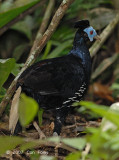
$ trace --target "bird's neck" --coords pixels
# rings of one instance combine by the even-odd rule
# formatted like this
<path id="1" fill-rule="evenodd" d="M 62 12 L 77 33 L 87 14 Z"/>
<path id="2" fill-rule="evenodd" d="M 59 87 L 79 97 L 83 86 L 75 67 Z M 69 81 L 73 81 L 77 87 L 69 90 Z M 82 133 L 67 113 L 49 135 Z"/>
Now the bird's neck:
<path id="1" fill-rule="evenodd" d="M 77 31 L 75 35 L 74 42 L 73 43 L 73 47 L 69 54 L 72 54 L 78 57 L 82 60 L 82 63 L 87 63 L 87 61 L 90 61 L 90 55 L 89 50 L 86 44 L 86 42 L 83 36 L 83 34 L 78 31 Z"/>
<path id="2" fill-rule="evenodd" d="M 83 33 L 80 33 L 78 30 L 75 35 L 74 41 L 73 43 L 73 47 L 69 54 L 72 54 L 76 56 L 81 59 L 81 61 L 84 67 L 87 71 L 88 72 L 90 73 L 91 65 L 91 59 L 88 47 L 87 48 L 86 42 L 83 36 Z"/>

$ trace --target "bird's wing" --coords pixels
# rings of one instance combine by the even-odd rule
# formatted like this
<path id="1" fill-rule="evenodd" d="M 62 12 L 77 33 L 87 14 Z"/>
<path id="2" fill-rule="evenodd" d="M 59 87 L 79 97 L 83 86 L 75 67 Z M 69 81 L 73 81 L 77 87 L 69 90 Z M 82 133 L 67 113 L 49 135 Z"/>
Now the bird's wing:
<path id="1" fill-rule="evenodd" d="M 37 63 L 28 68 L 21 76 L 19 80 L 19 82 L 23 81 L 23 85 L 28 88 L 32 89 L 35 92 L 37 92 L 41 94 L 42 95 L 64 95 L 71 95 L 76 91 L 77 87 L 81 83 L 83 76 L 82 77 L 83 71 L 82 67 L 79 66 L 79 68 L 75 68 L 75 64 L 73 63 L 71 58 L 68 59 L 68 58 L 61 57 L 61 58 L 45 60 Z"/>

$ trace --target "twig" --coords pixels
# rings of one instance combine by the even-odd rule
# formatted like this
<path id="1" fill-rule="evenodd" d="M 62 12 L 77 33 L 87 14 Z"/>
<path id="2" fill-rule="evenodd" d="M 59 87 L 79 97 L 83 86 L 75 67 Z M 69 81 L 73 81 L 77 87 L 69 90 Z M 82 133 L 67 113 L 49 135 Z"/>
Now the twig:
<path id="1" fill-rule="evenodd" d="M 30 14 L 40 6 L 44 4 L 46 0 L 42 1 L 41 1 L 30 8 L 22 13 L 11 21 L 4 26 L 0 29 L 0 36 L 6 31 L 14 24 L 25 17 L 26 15 Z"/>
<path id="2" fill-rule="evenodd" d="M 67 145 L 66 145 L 63 143 L 62 142 L 58 143 L 48 141 L 41 144 L 41 143 L 38 144 L 42 146 L 46 146 L 55 147 L 59 145 L 59 147 L 69 151 L 72 152 L 76 152 L 78 150 L 76 149 L 71 147 Z"/>
<path id="3" fill-rule="evenodd" d="M 91 144 L 89 143 L 87 143 L 85 149 L 82 153 L 82 160 L 85 160 L 85 158 L 88 154 L 91 148 Z"/>
<path id="4" fill-rule="evenodd" d="M 64 15 L 66 11 L 71 4 L 74 0 L 63 0 L 63 1 L 56 12 L 48 28 L 44 34 L 41 40 L 37 43 L 39 45 L 33 50 L 35 51 L 32 51 L 30 55 L 21 71 L 16 78 L 15 78 L 7 91 L 7 92 L 2 101 L 0 105 L 0 117 L 4 111 L 6 106 L 10 100 L 12 96 L 13 95 L 16 88 L 16 84 L 19 77 L 24 70 L 35 61 L 36 58 L 42 50 L 44 46 L 45 46 L 47 42 L 50 38 L 56 29 L 60 21 Z"/>
<path id="5" fill-rule="evenodd" d="M 54 151 L 55 149 L 55 157 L 58 157 L 58 148 L 60 148 L 61 144 L 60 142 L 59 144 L 55 146 Z"/>
<path id="6" fill-rule="evenodd" d="M 37 43 L 38 42 L 39 42 L 43 35 L 43 34 L 45 31 L 48 25 L 49 20 L 51 16 L 55 3 L 55 0 L 49 0 L 49 3 L 46 9 L 46 11 L 43 18 L 42 23 L 37 33 L 37 35 L 32 48 L 31 52 L 34 51 L 35 47 L 36 49 Z"/>
<path id="7" fill-rule="evenodd" d="M 49 3 L 46 9 L 46 11 L 43 18 L 42 23 L 37 33 L 36 38 L 34 42 L 33 46 L 30 52 L 31 55 L 33 51 L 34 51 L 42 37 L 44 32 L 45 32 L 46 28 L 47 28 L 48 24 L 50 18 L 54 7 L 55 1 L 56 0 L 49 0 Z"/>
<path id="8" fill-rule="evenodd" d="M 119 13 L 117 13 L 116 17 L 114 19 L 103 31 L 100 36 L 101 40 L 100 42 L 98 41 L 95 42 L 90 49 L 90 52 L 92 57 L 95 56 L 95 55 L 103 44 L 108 37 L 112 32 L 113 30 L 119 22 Z"/>
<path id="9" fill-rule="evenodd" d="M 33 124 L 35 128 L 38 132 L 40 137 L 40 139 L 42 139 L 46 138 L 45 134 L 43 133 L 36 122 L 34 120 Z"/>
<path id="10" fill-rule="evenodd" d="M 26 142 L 32 142 L 36 143 L 36 146 L 44 147 L 42 146 L 54 147 L 59 146 L 59 148 L 62 148 L 71 152 L 74 152 L 79 151 L 77 149 L 73 148 L 72 147 L 67 145 L 62 142 L 56 142 L 50 141 L 46 139 L 42 140 L 39 139 L 38 141 L 38 139 L 36 140 L 29 138 L 23 138 L 23 141 Z"/>
<path id="11" fill-rule="evenodd" d="M 67 150 L 71 152 L 76 152 L 78 150 L 76 149 L 64 144 L 65 143 L 61 143 L 60 146 L 62 148 Z"/>
<path id="12" fill-rule="evenodd" d="M 63 0 L 61 4 L 53 17 L 51 22 L 48 28 L 44 34 L 41 39 L 37 44 L 36 48 L 32 51 L 30 56 L 28 58 L 25 64 L 25 68 L 26 68 L 34 62 L 36 58 L 42 50 L 46 44 L 48 40 L 49 40 L 56 29 L 60 21 L 64 15 L 66 11 L 71 4 L 74 0 Z"/>
<path id="13" fill-rule="evenodd" d="M 99 127 L 100 126 L 100 122 L 92 121 L 88 121 L 90 122 L 80 123 L 81 122 L 77 123 L 77 121 L 75 124 L 66 126 L 63 126 L 63 129 L 68 129 L 73 128 L 77 126 L 82 126 L 80 127 L 84 126 L 82 127 L 88 127 L 92 126 Z"/>

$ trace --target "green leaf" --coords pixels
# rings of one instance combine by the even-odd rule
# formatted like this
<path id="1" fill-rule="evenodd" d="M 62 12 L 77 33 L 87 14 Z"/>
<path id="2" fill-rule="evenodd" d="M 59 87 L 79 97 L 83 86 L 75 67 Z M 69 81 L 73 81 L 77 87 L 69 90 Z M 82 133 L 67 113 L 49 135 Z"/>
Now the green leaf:
<path id="1" fill-rule="evenodd" d="M 0 28 L 7 24 L 9 22 L 13 19 L 15 18 L 23 12 L 31 7 L 39 2 L 41 0 L 36 0 L 32 1 L 31 3 L 31 1 L 28 3 L 22 6 L 21 6 L 14 8 L 2 13 L 0 13 Z"/>
<path id="2" fill-rule="evenodd" d="M 12 53 L 13 59 L 14 57 L 16 61 L 18 61 L 24 52 L 25 49 L 28 48 L 28 44 L 26 43 L 22 44 L 21 44 L 17 46 L 14 50 L 13 55 Z"/>
<path id="3" fill-rule="evenodd" d="M 35 147 L 39 145 L 38 141 L 33 140 L 35 141 L 31 140 L 33 141 L 27 142 L 25 143 L 20 146 L 20 150 L 25 151 L 29 149 L 35 148 Z"/>
<path id="4" fill-rule="evenodd" d="M 26 142 L 20 145 L 20 150 L 26 151 L 28 149 L 32 149 L 40 145 L 40 144 L 44 144 L 44 146 L 47 142 L 47 139 L 42 139 L 44 140 L 39 139 L 38 141 L 38 139 L 34 139 L 33 141 L 33 139 L 29 139 L 29 141 L 28 141 L 24 139 L 25 141 Z"/>
<path id="5" fill-rule="evenodd" d="M 113 83 L 111 87 L 109 87 L 113 90 L 119 90 L 119 84 L 117 83 Z"/>
<path id="6" fill-rule="evenodd" d="M 86 107 L 88 109 L 89 109 L 94 112 L 98 114 L 103 117 L 104 117 L 112 122 L 118 127 L 119 127 L 119 112 L 117 111 L 109 110 L 109 108 L 103 105 L 98 105 L 92 102 L 89 102 L 81 101 L 79 104 Z"/>
<path id="7" fill-rule="evenodd" d="M 41 107 L 38 112 L 38 117 L 39 125 L 41 126 L 42 125 L 42 121 L 43 109 Z"/>
<path id="8" fill-rule="evenodd" d="M 0 155 L 5 154 L 3 153 L 7 153 L 8 154 L 10 149 L 11 151 L 13 149 L 18 145 L 23 143 L 23 139 L 19 137 L 15 137 L 5 136 L 0 136 Z"/>
<path id="9" fill-rule="evenodd" d="M 60 45 L 53 50 L 47 57 L 47 58 L 51 58 L 58 57 L 63 50 L 67 48 L 72 44 L 72 40 L 69 40 L 65 42 L 61 45 Z"/>
<path id="10" fill-rule="evenodd" d="M 7 10 L 11 7 L 13 2 L 11 1 L 13 0 L 6 0 L 8 1 L 3 1 L 0 5 L 0 12 L 6 11 Z"/>
<path id="11" fill-rule="evenodd" d="M 78 151 L 79 152 L 71 153 L 64 159 L 67 160 L 79 160 L 80 157 L 81 159 L 81 153 Z"/>
<path id="12" fill-rule="evenodd" d="M 2 87 L 0 91 L 0 98 L 3 98 L 6 92 L 6 89 Z"/>
<path id="13" fill-rule="evenodd" d="M 1 103 L 2 99 L 4 96 L 6 92 L 6 89 L 2 87 L 0 91 L 0 101 Z"/>
<path id="14" fill-rule="evenodd" d="M 38 154 L 36 150 L 35 152 L 32 153 L 34 154 L 30 154 L 30 160 L 40 160 L 40 155 L 39 152 Z"/>
<path id="15" fill-rule="evenodd" d="M 21 125 L 24 126 L 28 125 L 34 118 L 36 116 L 38 109 L 38 104 L 33 98 L 29 97 L 24 94 L 21 94 L 21 96 L 19 104 L 19 117 Z"/>
<path id="16" fill-rule="evenodd" d="M 7 79 L 8 77 L 15 65 L 15 59 L 13 58 L 9 58 L 11 59 L 4 59 L 6 60 L 0 59 L 0 76 L 1 74 L 0 79 L 0 90 L 2 86 Z"/>
<path id="17" fill-rule="evenodd" d="M 58 136 L 54 137 L 56 136 L 54 136 L 47 139 L 47 140 L 57 143 L 61 142 L 60 141 L 60 137 Z"/>
<path id="18" fill-rule="evenodd" d="M 30 40 L 32 36 L 31 30 L 27 24 L 26 25 L 25 21 L 19 21 L 21 22 L 17 22 L 15 25 L 14 24 L 11 28 L 20 32 L 26 35 L 26 37 Z"/>
<path id="19" fill-rule="evenodd" d="M 14 76 L 17 76 L 20 71 L 20 67 L 21 68 L 25 65 L 23 63 L 19 64 L 16 63 L 15 66 L 11 72 Z"/>
<path id="20" fill-rule="evenodd" d="M 52 45 L 52 41 L 51 40 L 47 42 L 49 43 L 47 43 L 45 51 L 42 57 L 42 59 L 45 59 L 49 53 L 51 49 Z"/>
<path id="21" fill-rule="evenodd" d="M 61 140 L 61 141 L 67 145 L 68 145 L 74 148 L 81 150 L 85 147 L 86 141 L 84 138 L 65 138 Z"/>

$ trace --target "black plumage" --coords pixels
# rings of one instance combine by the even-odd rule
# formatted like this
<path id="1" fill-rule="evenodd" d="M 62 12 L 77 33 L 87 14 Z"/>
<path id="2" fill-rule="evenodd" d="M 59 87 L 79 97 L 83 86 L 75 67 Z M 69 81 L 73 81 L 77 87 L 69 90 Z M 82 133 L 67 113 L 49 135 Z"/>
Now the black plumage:
<path id="1" fill-rule="evenodd" d="M 68 55 L 56 58 L 43 60 L 32 65 L 27 69 L 23 72 L 18 80 L 17 87 L 20 86 L 22 87 L 22 92 L 31 97 L 32 97 L 38 102 L 39 106 L 45 110 L 51 110 L 51 109 L 55 110 L 55 125 L 54 132 L 58 133 L 59 135 L 61 131 L 61 127 L 64 122 L 65 118 L 69 111 L 73 102 L 78 101 L 82 100 L 81 99 L 84 95 L 87 89 L 89 82 L 91 70 L 91 60 L 89 51 L 87 47 L 86 42 L 88 40 L 88 36 L 84 30 L 84 29 L 89 27 L 89 21 L 87 20 L 84 20 L 76 22 L 74 27 L 78 29 L 75 35 L 73 46 L 72 50 L 68 53 Z M 17 126 L 16 129 L 17 131 Z"/>

